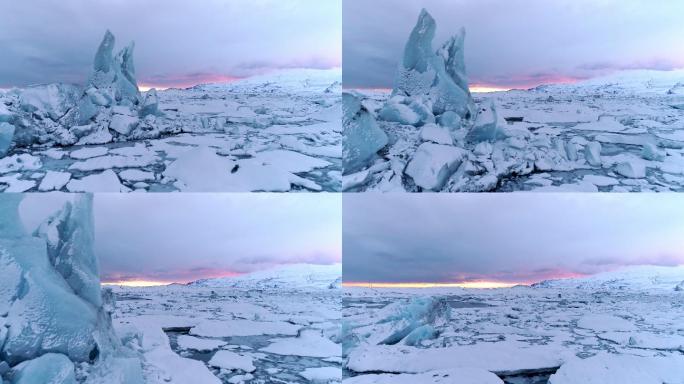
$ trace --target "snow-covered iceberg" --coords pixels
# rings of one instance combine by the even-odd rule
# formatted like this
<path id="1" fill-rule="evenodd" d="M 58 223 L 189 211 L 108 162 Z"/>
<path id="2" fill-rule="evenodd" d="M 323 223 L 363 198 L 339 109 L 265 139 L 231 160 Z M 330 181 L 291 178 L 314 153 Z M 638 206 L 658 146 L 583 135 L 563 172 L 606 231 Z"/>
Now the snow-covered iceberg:
<path id="1" fill-rule="evenodd" d="M 432 46 L 436 28 L 435 20 L 424 8 L 420 14 L 416 25 L 410 35 L 405 47 L 403 59 L 396 76 L 393 95 L 405 96 L 412 100 L 420 100 L 430 111 L 435 117 L 449 111 L 455 112 L 463 118 L 468 119 L 474 116 L 474 103 L 469 90 L 465 73 L 464 52 L 465 30 L 461 29 L 458 34 L 450 39 L 435 53 Z"/>
<path id="2" fill-rule="evenodd" d="M 226 83 L 197 85 L 190 88 L 140 91 L 136 77 L 133 42 L 116 52 L 114 35 L 107 31 L 95 55 L 91 72 L 82 85 L 60 84 L 40 85 L 0 92 L 0 192 L 50 191 L 81 192 L 180 191 L 336 191 L 340 190 L 342 167 L 342 131 L 341 70 L 290 69 Z M 198 165 L 195 153 L 210 153 L 199 161 Z"/>
<path id="3" fill-rule="evenodd" d="M 126 370 L 117 372 L 121 379 L 113 383 L 142 383 L 142 362 L 129 356 L 116 336 L 111 322 L 112 300 L 106 292 L 103 299 L 97 268 L 97 261 L 93 252 L 92 195 L 79 195 L 32 234 L 25 232 L 18 211 L 23 195 L 6 194 L 0 197 L 0 295 L 0 366 L 6 364 L 10 369 L 1 375 L 15 383 L 75 383 L 75 364 L 85 363 L 83 375 L 89 378 L 78 382 L 96 382 L 112 372 L 104 367 L 126 365 Z"/>
<path id="4" fill-rule="evenodd" d="M 437 25 L 429 13 L 423 9 L 408 40 L 391 93 L 374 90 L 350 89 L 389 138 L 380 155 L 373 161 L 344 171 L 343 189 L 349 191 L 453 192 L 522 191 L 557 192 L 599 192 L 684 191 L 684 114 L 682 94 L 684 71 L 624 71 L 603 77 L 570 83 L 542 85 L 528 90 L 513 90 L 471 95 L 465 73 L 464 54 L 464 30 L 460 31 L 435 52 L 431 46 Z M 424 149 L 425 142 L 458 147 L 466 153 L 457 167 L 451 168 L 440 158 L 432 159 Z M 426 181 L 415 168 L 416 164 L 442 164 L 434 173 L 440 177 Z M 433 151 L 439 157 L 444 151 Z"/>

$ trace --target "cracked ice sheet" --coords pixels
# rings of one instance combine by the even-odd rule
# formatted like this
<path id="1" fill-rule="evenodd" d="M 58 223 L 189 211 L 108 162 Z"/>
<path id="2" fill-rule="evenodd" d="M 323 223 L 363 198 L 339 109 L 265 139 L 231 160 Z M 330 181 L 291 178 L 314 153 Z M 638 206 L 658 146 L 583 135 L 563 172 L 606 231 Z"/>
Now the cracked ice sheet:
<path id="1" fill-rule="evenodd" d="M 516 90 L 474 96 L 480 106 L 488 99 L 494 99 L 500 117 L 521 117 L 523 122 L 502 123 L 504 128 L 518 139 L 514 142 L 503 141 L 504 150 L 499 154 L 477 154 L 475 148 L 458 140 L 457 145 L 471 152 L 463 174 L 457 173 L 440 190 L 444 192 L 475 191 L 592 191 L 613 192 L 684 191 L 684 110 L 672 108 L 673 103 L 683 100 L 681 95 L 667 93 L 674 85 L 684 81 L 684 71 L 631 71 L 604 78 L 573 84 L 547 85 L 528 90 Z M 390 137 L 390 145 L 379 154 L 388 165 L 384 167 L 373 164 L 359 171 L 371 171 L 358 183 L 359 176 L 346 182 L 352 191 L 415 191 L 416 187 L 406 180 L 402 167 L 393 164 L 405 164 L 413 155 L 421 140 L 415 133 L 417 127 L 377 121 Z M 656 161 L 646 160 L 648 167 L 637 183 L 630 177 L 616 172 L 618 165 L 610 159 L 619 155 L 642 159 L 644 150 L 648 144 L 655 145 L 665 158 Z M 600 142 L 602 146 L 601 155 L 606 161 L 593 167 L 585 161 L 584 148 L 588 142 Z M 360 91 L 366 98 L 363 102 L 376 115 L 388 97 L 388 93 Z M 618 182 L 610 185 L 599 185 L 583 182 L 584 176 L 597 176 L 615 178 Z M 565 148 L 560 149 L 553 143 L 560 140 L 575 143 L 577 160 L 569 160 Z M 549 184 L 540 185 L 532 182 L 539 173 L 550 173 Z"/>
<path id="2" fill-rule="evenodd" d="M 553 355 L 541 359 L 559 359 L 558 383 L 591 382 L 582 370 L 604 369 L 595 383 L 611 382 L 610 377 L 622 377 L 621 368 L 627 363 L 651 372 L 653 367 L 672 367 L 682 362 L 684 309 L 680 291 L 673 289 L 684 281 L 684 267 L 634 267 L 630 269 L 597 275 L 584 279 L 568 279 L 542 283 L 536 287 L 482 290 L 470 289 L 379 289 L 345 288 L 343 316 L 350 332 L 345 350 L 349 360 L 347 367 L 354 378 L 366 376 L 354 369 L 377 371 L 420 372 L 441 368 L 440 364 L 464 365 L 492 370 L 504 368 L 521 370 L 531 361 L 526 356 L 526 349 L 548 352 Z M 412 301 L 430 296 L 442 303 L 458 303 L 446 312 L 431 312 L 433 320 L 427 322 L 440 331 L 436 339 L 425 339 L 413 348 L 400 342 L 395 345 L 376 345 L 409 323 L 405 321 L 387 321 L 398 313 L 412 313 L 405 310 Z M 548 379 L 556 369 L 530 371 Z M 473 361 L 479 349 L 493 352 L 482 355 L 482 361 Z M 512 367 L 494 367 L 500 358 Z M 673 382 L 684 382 L 684 373 L 674 377 Z M 514 380 L 522 375 L 501 375 Z M 627 380 L 618 383 L 641 383 Z M 651 363 L 653 357 L 663 361 Z M 669 369 L 661 374 L 679 371 Z"/>
<path id="3" fill-rule="evenodd" d="M 255 381 L 271 382 L 275 379 L 289 381 L 302 380 L 300 374 L 324 375 L 334 369 L 339 374 L 334 382 L 340 382 L 341 366 L 339 337 L 341 316 L 339 289 L 328 289 L 330 281 L 339 278 L 339 273 L 315 275 L 319 285 L 313 286 L 302 277 L 312 273 L 300 271 L 281 283 L 284 272 L 278 272 L 276 280 L 271 274 L 237 280 L 228 278 L 225 282 L 218 278 L 207 286 L 195 285 L 142 288 L 113 287 L 117 300 L 116 310 L 113 316 L 117 333 L 123 340 L 129 340 L 148 357 L 145 371 L 153 373 L 151 383 L 162 383 L 164 377 L 171 377 L 174 383 L 194 382 L 205 384 L 197 378 L 187 382 L 178 368 L 186 365 L 209 383 L 215 378 L 224 383 L 240 380 L 247 372 L 240 370 L 228 371 L 214 367 L 209 362 L 220 351 L 228 351 L 251 359 L 255 369 L 251 374 Z M 308 345 L 308 333 L 328 349 L 327 356 L 336 345 L 333 356 L 319 357 L 281 355 L 259 350 L 272 344 L 300 345 L 296 340 L 299 329 L 305 337 L 302 345 Z M 187 334 L 203 327 L 211 336 Z M 219 356 L 213 363 L 227 362 Z M 226 357 L 236 357 L 232 354 L 221 353 Z M 317 338 L 325 338 L 329 343 L 322 342 Z"/>
<path id="4" fill-rule="evenodd" d="M 255 157 L 247 159 L 233 160 L 218 155 L 208 148 L 189 151 L 170 164 L 164 173 L 165 177 L 177 180 L 176 187 L 181 190 L 190 192 L 225 191 L 278 191 L 282 192 L 291 190 L 293 185 L 300 186 L 310 190 L 319 191 L 323 188 L 313 181 L 295 174 L 304 173 L 327 166 L 330 162 L 291 151 L 279 150 L 259 152 Z"/>
<path id="5" fill-rule="evenodd" d="M 206 187 L 217 188 L 228 186 L 230 191 L 338 191 L 341 184 L 341 70 L 291 70 L 225 84 L 208 84 L 181 90 L 173 89 L 159 92 L 159 107 L 166 116 L 157 123 L 176 126 L 179 132 L 155 139 L 111 142 L 106 144 L 78 145 L 63 147 L 19 148 L 0 160 L 0 189 L 37 191 L 42 180 L 35 172 L 70 172 L 75 181 L 109 170 L 120 172 L 130 170 L 153 173 L 154 177 L 147 174 L 143 184 L 138 177 L 120 177 L 121 191 L 173 191 L 182 190 L 183 185 L 163 176 L 167 166 L 193 149 L 212 149 L 231 161 L 245 160 L 265 151 L 289 150 L 309 157 L 301 157 L 302 161 L 310 162 L 309 156 L 321 161 L 321 167 L 304 171 L 285 171 L 277 165 L 270 167 L 245 166 L 253 171 L 242 174 L 232 183 L 207 183 Z M 112 184 L 100 184 L 90 181 L 79 186 L 90 192 L 110 191 Z M 27 158 L 21 158 L 23 164 L 15 164 L 16 155 L 33 156 L 40 163 L 36 165 Z M 0 105 L 4 97 L 15 97 L 9 94 L 0 94 Z M 220 189 L 211 189 L 212 193 L 225 191 Z M 57 190 L 68 191 L 66 185 Z M 17 175 L 7 176 L 14 171 Z"/>

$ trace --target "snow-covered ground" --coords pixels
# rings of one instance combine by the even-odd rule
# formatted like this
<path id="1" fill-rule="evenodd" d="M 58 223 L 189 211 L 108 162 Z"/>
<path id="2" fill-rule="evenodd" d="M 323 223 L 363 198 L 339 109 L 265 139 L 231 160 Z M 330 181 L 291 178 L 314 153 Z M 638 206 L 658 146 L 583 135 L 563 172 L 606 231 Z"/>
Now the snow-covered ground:
<path id="1" fill-rule="evenodd" d="M 114 36 L 108 33 L 96 55 L 93 72 L 85 86 L 51 84 L 0 92 L 0 192 L 40 191 L 97 192 L 159 191 L 215 192 L 245 191 L 338 191 L 341 187 L 341 70 L 292 69 L 227 83 L 200 85 L 186 89 L 139 92 L 135 81 L 132 44 L 113 57 Z"/>
<path id="2" fill-rule="evenodd" d="M 341 381 L 341 346 L 340 342 L 341 298 L 341 264 L 329 266 L 296 265 L 258 272 L 240 277 L 202 280 L 185 285 L 139 288 L 113 287 L 118 306 L 113 314 L 116 333 L 128 342 L 129 347 L 140 352 L 143 359 L 143 369 L 148 383 L 336 383 Z"/>
<path id="3" fill-rule="evenodd" d="M 343 191 L 474 191 L 606 191 L 611 192 L 642 191 L 684 191 L 684 70 L 666 71 L 633 70 L 571 84 L 544 85 L 532 89 L 471 95 L 467 84 L 464 60 L 464 31 L 460 32 L 435 51 L 432 45 L 436 24 L 425 10 L 408 40 L 392 92 L 347 89 L 343 95 L 345 131 Z"/>
<path id="4" fill-rule="evenodd" d="M 547 281 L 529 287 L 524 286 L 502 289 L 393 289 L 345 288 L 343 298 L 343 347 L 345 384 L 378 383 L 508 383 L 512 384 L 621 383 L 659 384 L 684 382 L 684 267 L 634 267 L 584 278 Z"/>

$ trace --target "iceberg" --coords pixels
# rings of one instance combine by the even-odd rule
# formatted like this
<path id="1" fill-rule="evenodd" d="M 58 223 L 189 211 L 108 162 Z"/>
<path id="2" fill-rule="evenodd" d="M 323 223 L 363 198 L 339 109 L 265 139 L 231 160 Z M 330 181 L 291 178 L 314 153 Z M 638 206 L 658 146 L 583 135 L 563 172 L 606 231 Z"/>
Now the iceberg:
<path id="1" fill-rule="evenodd" d="M 14 383 L 40 383 L 71 384 L 76 382 L 75 363 L 84 363 L 90 373 L 85 383 L 97 384 L 100 378 L 109 377 L 109 383 L 142 383 L 141 363 L 132 351 L 125 351 L 112 326 L 111 313 L 114 307 L 114 299 L 111 290 L 101 291 L 96 257 L 93 251 L 92 195 L 80 195 L 75 197 L 31 234 L 24 230 L 18 210 L 23 194 L 2 194 L 0 199 L 0 300 L 0 368 L 10 368 L 8 375 Z"/>
<path id="2" fill-rule="evenodd" d="M 0 122 L 0 158 L 4 157 L 8 152 L 12 144 L 13 139 L 15 131 L 14 125 L 4 122 Z"/>
<path id="3" fill-rule="evenodd" d="M 74 203 L 68 202 L 62 210 L 50 218 L 36 230 L 35 235 L 46 240 L 50 259 L 55 268 L 78 296 L 97 307 L 102 306 L 98 262 L 93 250 L 94 241 L 92 207 L 92 195 L 84 194 L 78 197 Z"/>
<path id="4" fill-rule="evenodd" d="M 466 140 L 470 142 L 477 143 L 485 141 L 494 142 L 506 138 L 507 136 L 503 129 L 499 125 L 495 102 L 490 100 L 487 106 L 481 108 L 472 127 L 466 136 Z"/>
<path id="5" fill-rule="evenodd" d="M 352 173 L 366 165 L 368 161 L 372 159 L 380 149 L 387 145 L 388 141 L 388 137 L 384 131 L 380 129 L 373 117 L 354 94 L 345 92 L 343 95 L 343 128 L 344 132 L 343 149 L 343 167 L 345 174 Z"/>
<path id="6" fill-rule="evenodd" d="M 405 47 L 403 59 L 395 79 L 395 87 L 392 95 L 400 95 L 412 98 L 424 98 L 431 106 L 433 114 L 437 116 L 449 111 L 455 112 L 462 118 L 469 119 L 475 115 L 474 102 L 468 88 L 464 59 L 464 48 L 465 30 L 461 29 L 459 34 L 448 40 L 437 52 L 433 51 L 432 44 L 436 29 L 436 22 L 424 8 L 420 14 L 416 25 L 410 35 Z"/>
<path id="7" fill-rule="evenodd" d="M 461 164 L 467 154 L 463 149 L 452 146 L 425 142 L 419 146 L 408 165 L 405 172 L 409 176 L 414 180 L 415 184 L 427 190 L 437 191 L 443 187 L 447 180 L 456 170 Z"/>
<path id="8" fill-rule="evenodd" d="M 26 361 L 19 364 L 15 367 L 12 382 L 14 384 L 76 384 L 74 365 L 65 355 L 53 353 L 48 353 L 35 359 Z"/>

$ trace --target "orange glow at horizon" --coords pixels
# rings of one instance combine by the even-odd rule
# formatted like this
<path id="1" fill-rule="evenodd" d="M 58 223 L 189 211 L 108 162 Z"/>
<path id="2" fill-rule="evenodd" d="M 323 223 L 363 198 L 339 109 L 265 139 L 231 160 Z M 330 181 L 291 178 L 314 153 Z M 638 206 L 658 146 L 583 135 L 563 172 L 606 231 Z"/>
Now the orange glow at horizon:
<path id="1" fill-rule="evenodd" d="M 166 84 L 162 83 L 148 82 L 142 81 L 138 87 L 141 92 L 146 92 L 153 88 L 157 90 L 166 90 L 172 88 L 176 88 L 183 89 L 192 87 L 197 85 L 215 83 L 229 83 L 244 79 L 241 77 L 223 75 L 209 75 L 193 79 L 181 79 L 176 82 L 170 81 Z"/>
<path id="2" fill-rule="evenodd" d="M 484 85 L 474 84 L 469 86 L 470 91 L 473 93 L 480 93 L 503 92 L 508 91 L 512 89 L 514 88 L 506 87 L 502 87 L 491 85 Z"/>
<path id="3" fill-rule="evenodd" d="M 121 279 L 117 279 L 101 282 L 101 285 L 106 286 L 146 287 L 150 287 L 163 286 L 173 284 L 185 284 L 202 279 L 223 278 L 240 276 L 242 273 L 218 270 L 216 271 L 206 271 L 202 275 L 176 279 L 177 280 L 148 280 L 143 277 L 139 278 Z"/>
<path id="4" fill-rule="evenodd" d="M 128 280 L 126 281 L 106 282 L 102 282 L 101 285 L 106 286 L 115 286 L 136 287 L 151 287 L 164 286 L 172 284 L 172 282 L 151 281 L 141 280 Z"/>

